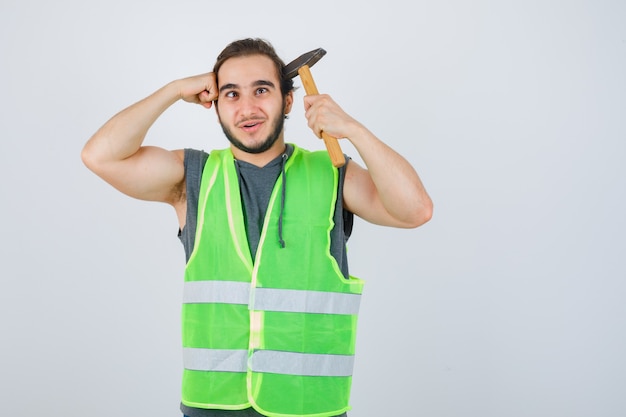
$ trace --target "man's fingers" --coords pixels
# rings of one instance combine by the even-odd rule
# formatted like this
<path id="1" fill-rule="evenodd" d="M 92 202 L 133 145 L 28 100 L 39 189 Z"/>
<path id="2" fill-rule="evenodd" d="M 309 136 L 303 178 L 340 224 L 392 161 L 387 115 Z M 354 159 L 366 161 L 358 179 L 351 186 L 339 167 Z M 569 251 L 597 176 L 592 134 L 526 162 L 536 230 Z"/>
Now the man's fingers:
<path id="1" fill-rule="evenodd" d="M 202 91 L 198 94 L 199 101 L 200 100 L 202 102 L 206 102 L 211 101 L 209 98 L 209 92 L 206 90 Z"/>
<path id="2" fill-rule="evenodd" d="M 204 90 L 198 94 L 198 98 L 201 104 L 212 103 L 217 97 L 216 95 L 206 90 Z"/>

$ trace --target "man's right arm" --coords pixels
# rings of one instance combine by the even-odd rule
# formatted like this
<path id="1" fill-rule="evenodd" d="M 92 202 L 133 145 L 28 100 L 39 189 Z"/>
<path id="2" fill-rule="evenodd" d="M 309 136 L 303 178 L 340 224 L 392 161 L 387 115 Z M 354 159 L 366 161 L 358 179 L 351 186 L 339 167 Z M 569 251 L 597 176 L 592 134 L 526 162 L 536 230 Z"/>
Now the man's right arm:
<path id="1" fill-rule="evenodd" d="M 165 202 L 174 205 L 180 201 L 184 184 L 184 164 L 182 151 L 171 151 L 151 146 L 141 146 L 149 129 L 164 111 L 180 99 L 209 108 L 217 97 L 215 77 L 212 72 L 171 82 L 144 99 L 119 112 L 108 121 L 91 137 L 82 150 L 81 157 L 87 167 L 118 190 L 132 197 L 144 200 Z"/>

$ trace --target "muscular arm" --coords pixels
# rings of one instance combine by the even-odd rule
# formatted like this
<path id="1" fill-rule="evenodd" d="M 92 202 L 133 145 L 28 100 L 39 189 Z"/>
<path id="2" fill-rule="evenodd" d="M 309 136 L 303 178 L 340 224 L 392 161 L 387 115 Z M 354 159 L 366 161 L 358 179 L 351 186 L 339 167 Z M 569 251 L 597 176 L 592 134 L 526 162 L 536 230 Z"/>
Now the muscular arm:
<path id="1" fill-rule="evenodd" d="M 405 228 L 416 228 L 431 219 L 433 205 L 417 173 L 407 160 L 379 139 L 364 126 L 348 115 L 327 95 L 305 97 L 306 113 L 309 125 L 319 137 L 322 130 L 331 135 L 340 138 L 348 138 L 355 147 L 366 165 L 365 169 L 353 161 L 349 161 L 346 170 L 346 178 L 344 188 L 344 204 L 346 208 L 365 220 L 380 225 Z"/>
<path id="2" fill-rule="evenodd" d="M 104 124 L 89 140 L 82 150 L 81 157 L 87 167 L 118 190 L 132 197 L 144 200 L 167 202 L 174 205 L 180 201 L 184 188 L 183 151 L 171 151 L 151 146 L 141 146 L 149 129 L 161 114 L 179 99 L 200 104 L 208 108 L 216 97 L 215 77 L 210 73 L 171 82 L 151 95 L 121 111 Z"/>

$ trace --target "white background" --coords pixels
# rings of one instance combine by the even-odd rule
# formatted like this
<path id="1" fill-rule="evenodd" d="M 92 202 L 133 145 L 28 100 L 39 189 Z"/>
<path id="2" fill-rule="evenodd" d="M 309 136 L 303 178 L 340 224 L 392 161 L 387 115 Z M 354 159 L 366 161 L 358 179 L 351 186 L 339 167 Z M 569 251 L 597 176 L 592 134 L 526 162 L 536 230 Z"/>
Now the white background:
<path id="1" fill-rule="evenodd" d="M 0 11 L 0 117 L 3 239 L 0 254 L 1 414 L 7 416 L 178 416 L 180 374 L 179 317 L 184 256 L 173 210 L 166 205 L 133 200 L 115 191 L 83 166 L 79 154 L 84 143 L 110 116 L 174 79 L 209 71 L 222 48 L 232 40 L 250 36 L 269 39 L 286 62 L 320 46 L 328 53 L 312 70 L 320 91 L 329 93 L 350 113 L 415 165 L 435 203 L 432 221 L 416 230 L 386 229 L 357 221 L 349 247 L 352 273 L 366 280 L 350 417 L 406 416 L 453 417 L 626 416 L 625 264 L 626 154 L 626 3 L 620 0 L 542 1 L 338 1 L 293 2 L 264 1 L 2 0 Z M 169 148 L 195 147 L 208 150 L 227 146 L 213 112 L 182 102 L 171 107 L 149 132 L 148 143 Z M 307 128 L 298 104 L 287 124 L 287 139 L 312 149 L 323 147 Z M 360 160 L 350 143 L 341 141 L 344 151 Z M 305 92 L 297 90 L 296 104 Z"/>

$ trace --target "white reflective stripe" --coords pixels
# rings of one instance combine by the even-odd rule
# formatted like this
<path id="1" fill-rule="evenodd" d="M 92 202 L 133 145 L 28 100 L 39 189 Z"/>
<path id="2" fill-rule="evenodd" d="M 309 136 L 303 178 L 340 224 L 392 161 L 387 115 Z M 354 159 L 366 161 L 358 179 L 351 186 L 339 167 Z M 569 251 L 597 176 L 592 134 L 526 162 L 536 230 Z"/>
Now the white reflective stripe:
<path id="1" fill-rule="evenodd" d="M 250 362 L 251 370 L 255 372 L 309 376 L 352 377 L 354 362 L 354 355 L 348 355 L 311 354 L 301 353 L 263 350 L 253 352 Z"/>
<path id="2" fill-rule="evenodd" d="M 189 370 L 204 371 L 237 372 L 247 372 L 247 368 L 248 350 L 224 350 L 196 348 L 183 348 L 183 364 L 184 368 Z"/>
<path id="3" fill-rule="evenodd" d="M 254 297 L 252 308 L 254 310 L 310 313 L 333 314 L 354 315 L 358 314 L 359 307 L 361 298 L 361 294 L 329 292 L 296 290 L 261 288 L 256 288 L 253 293 Z"/>
<path id="4" fill-rule="evenodd" d="M 225 281 L 189 281 L 184 283 L 183 294 L 183 303 L 187 304 L 194 303 L 213 303 L 236 304 L 249 304 L 250 284 L 245 282 Z"/>

